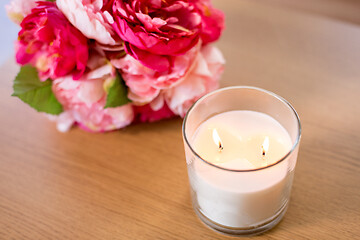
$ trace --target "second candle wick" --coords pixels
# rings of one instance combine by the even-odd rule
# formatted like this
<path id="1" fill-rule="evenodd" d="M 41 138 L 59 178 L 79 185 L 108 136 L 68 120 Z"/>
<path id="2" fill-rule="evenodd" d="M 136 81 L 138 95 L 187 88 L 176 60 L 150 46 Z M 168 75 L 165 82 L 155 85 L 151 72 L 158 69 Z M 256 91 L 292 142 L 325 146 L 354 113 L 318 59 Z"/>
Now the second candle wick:
<path id="1" fill-rule="evenodd" d="M 269 147 L 269 137 L 266 136 L 262 145 L 262 156 L 265 156 L 267 151 L 268 151 Z"/>
<path id="2" fill-rule="evenodd" d="M 219 149 L 219 153 L 220 152 L 224 149 L 223 148 L 222 142 L 218 133 L 216 129 L 213 129 L 213 137 L 214 143 L 218 145 Z"/>

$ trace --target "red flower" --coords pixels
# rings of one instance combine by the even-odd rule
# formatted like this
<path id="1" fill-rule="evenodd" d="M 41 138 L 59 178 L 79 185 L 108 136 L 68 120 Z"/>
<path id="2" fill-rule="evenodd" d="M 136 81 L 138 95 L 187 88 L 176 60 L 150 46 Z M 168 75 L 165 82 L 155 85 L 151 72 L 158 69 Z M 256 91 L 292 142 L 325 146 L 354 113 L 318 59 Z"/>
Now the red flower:
<path id="1" fill-rule="evenodd" d="M 185 53 L 195 46 L 201 37 L 204 44 L 218 39 L 223 28 L 224 17 L 222 13 L 212 7 L 209 1 L 205 0 L 190 1 L 186 0 L 149 0 L 145 1 L 141 0 L 113 0 L 112 13 L 114 20 L 113 27 L 121 39 L 125 41 L 125 48 L 128 53 L 147 67 L 160 72 L 169 70 L 172 66 L 174 56 L 181 55 Z"/>
<path id="2" fill-rule="evenodd" d="M 37 68 L 41 79 L 45 79 L 50 78 L 54 79 L 69 74 L 73 74 L 74 79 L 79 79 L 86 69 L 86 65 L 88 60 L 88 47 L 87 38 L 74 27 L 70 24 L 61 11 L 57 8 L 56 4 L 51 2 L 41 1 L 21 23 L 21 30 L 18 36 L 16 59 L 18 63 L 24 65 L 29 63 Z"/>

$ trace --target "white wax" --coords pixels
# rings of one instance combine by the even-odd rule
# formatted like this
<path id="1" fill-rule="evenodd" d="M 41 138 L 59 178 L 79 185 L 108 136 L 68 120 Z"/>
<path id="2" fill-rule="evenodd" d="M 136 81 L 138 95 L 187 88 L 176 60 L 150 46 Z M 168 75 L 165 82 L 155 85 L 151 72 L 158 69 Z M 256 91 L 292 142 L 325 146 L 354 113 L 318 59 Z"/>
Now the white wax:
<path id="1" fill-rule="evenodd" d="M 287 183 L 292 183 L 287 179 L 289 168 L 288 162 L 284 161 L 271 167 L 256 171 L 242 172 L 225 171 L 210 165 L 198 159 L 189 170 L 190 181 L 201 212 L 211 220 L 219 224 L 230 227 L 243 228 L 254 226 L 269 220 L 285 203 L 289 188 Z M 192 139 L 192 146 L 199 155 L 208 162 L 227 169 L 244 170 L 261 168 L 276 162 L 286 155 L 291 150 L 292 142 L 287 131 L 273 118 L 265 114 L 252 111 L 231 111 L 216 115 L 207 120 L 199 126 Z M 213 132 L 215 128 L 221 140 L 223 149 L 219 152 L 219 146 L 213 141 Z M 263 143 L 268 137 L 269 148 L 263 156 Z"/>

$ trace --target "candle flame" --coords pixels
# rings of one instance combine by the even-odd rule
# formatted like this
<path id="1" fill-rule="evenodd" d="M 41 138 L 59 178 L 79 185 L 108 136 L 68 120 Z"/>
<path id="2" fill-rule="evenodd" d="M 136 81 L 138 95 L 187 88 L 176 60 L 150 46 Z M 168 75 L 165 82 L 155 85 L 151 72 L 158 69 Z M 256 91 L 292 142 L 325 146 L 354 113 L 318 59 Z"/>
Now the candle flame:
<path id="1" fill-rule="evenodd" d="M 262 145 L 262 155 L 265 156 L 268 151 L 269 147 L 269 138 L 270 137 L 266 136 Z"/>
<path id="2" fill-rule="evenodd" d="M 219 147 L 219 148 L 220 153 L 223 149 L 222 141 L 221 140 L 216 129 L 213 129 L 213 139 L 215 144 Z"/>

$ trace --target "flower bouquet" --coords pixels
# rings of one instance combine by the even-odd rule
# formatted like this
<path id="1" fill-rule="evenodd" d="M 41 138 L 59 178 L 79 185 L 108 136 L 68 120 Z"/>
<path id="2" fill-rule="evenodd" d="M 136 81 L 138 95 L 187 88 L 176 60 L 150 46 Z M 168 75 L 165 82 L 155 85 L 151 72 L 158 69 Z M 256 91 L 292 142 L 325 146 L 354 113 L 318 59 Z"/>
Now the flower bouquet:
<path id="1" fill-rule="evenodd" d="M 16 62 L 22 66 L 14 81 L 14 95 L 38 111 L 46 113 L 57 122 L 57 128 L 61 131 L 66 131 L 76 124 L 87 131 L 100 132 L 122 128 L 134 122 L 150 122 L 179 115 L 183 117 L 190 106 L 200 97 L 218 87 L 218 81 L 223 70 L 224 60 L 220 51 L 210 44 L 219 38 L 224 27 L 224 14 L 212 6 L 209 0 L 60 0 L 52 1 L 14 0 L 6 7 L 9 17 L 21 26 L 16 43 Z"/>

